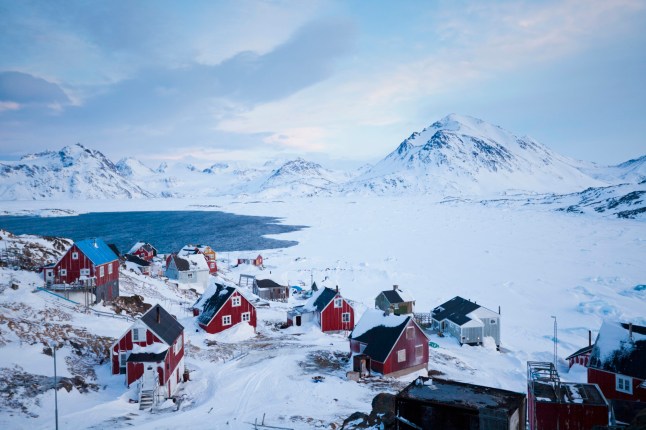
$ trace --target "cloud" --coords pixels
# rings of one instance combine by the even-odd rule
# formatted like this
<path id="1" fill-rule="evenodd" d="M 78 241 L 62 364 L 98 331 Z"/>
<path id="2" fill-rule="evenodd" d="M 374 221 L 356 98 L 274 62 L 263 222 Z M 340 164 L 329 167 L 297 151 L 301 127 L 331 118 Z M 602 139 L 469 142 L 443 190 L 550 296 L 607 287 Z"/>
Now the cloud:
<path id="1" fill-rule="evenodd" d="M 71 102 L 70 100 L 62 89 L 56 84 L 26 73 L 11 71 L 0 72 L 0 101 L 9 103 L 24 104 L 58 105 Z"/>

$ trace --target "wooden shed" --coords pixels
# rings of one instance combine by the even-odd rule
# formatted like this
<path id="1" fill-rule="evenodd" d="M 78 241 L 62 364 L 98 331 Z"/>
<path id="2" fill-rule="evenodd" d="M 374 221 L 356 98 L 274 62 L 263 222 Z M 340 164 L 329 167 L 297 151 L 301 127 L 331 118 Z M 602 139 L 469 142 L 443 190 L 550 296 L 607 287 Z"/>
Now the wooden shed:
<path id="1" fill-rule="evenodd" d="M 415 301 L 408 293 L 400 289 L 398 285 L 393 285 L 393 289 L 382 291 L 375 299 L 375 308 L 392 313 L 396 315 L 411 314 L 414 312 L 414 307 Z"/>
<path id="2" fill-rule="evenodd" d="M 528 417 L 530 430 L 551 430 L 558 429 L 581 430 L 591 430 L 598 425 L 608 425 L 610 408 L 608 402 L 599 388 L 596 384 L 570 383 L 561 382 L 555 367 L 551 362 L 527 362 L 528 396 Z"/>
<path id="3" fill-rule="evenodd" d="M 453 381 L 420 377 L 397 394 L 395 401 L 395 412 L 397 423 L 397 429 L 425 430 L 525 430 L 525 418 L 526 398 L 525 394 L 494 388 Z"/>

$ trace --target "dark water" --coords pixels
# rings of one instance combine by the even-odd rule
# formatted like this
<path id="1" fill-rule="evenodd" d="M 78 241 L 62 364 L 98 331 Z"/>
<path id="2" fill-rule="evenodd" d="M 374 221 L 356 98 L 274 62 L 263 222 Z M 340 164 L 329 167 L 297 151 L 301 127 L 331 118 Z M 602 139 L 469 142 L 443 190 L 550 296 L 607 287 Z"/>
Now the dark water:
<path id="1" fill-rule="evenodd" d="M 101 238 L 107 243 L 115 243 L 121 252 L 127 252 L 137 241 L 150 242 L 161 254 L 177 251 L 186 244 L 203 244 L 208 245 L 218 252 L 253 250 L 289 247 L 297 244 L 296 241 L 280 240 L 263 237 L 263 235 L 296 231 L 306 227 L 279 224 L 280 218 L 240 215 L 215 211 L 152 211 L 148 212 L 126 212 L 92 213 L 66 217 L 0 216 L 0 227 L 15 234 L 31 234 L 71 238 L 75 241 L 93 238 Z"/>

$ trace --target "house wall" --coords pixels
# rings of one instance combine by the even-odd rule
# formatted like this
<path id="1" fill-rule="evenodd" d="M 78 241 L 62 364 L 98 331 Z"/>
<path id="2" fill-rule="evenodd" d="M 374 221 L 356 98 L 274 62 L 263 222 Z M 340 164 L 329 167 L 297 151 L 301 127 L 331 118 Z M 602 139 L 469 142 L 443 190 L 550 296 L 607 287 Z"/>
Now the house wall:
<path id="1" fill-rule="evenodd" d="M 585 353 L 587 354 L 582 354 L 571 358 L 567 361 L 569 362 L 569 367 L 572 367 L 574 364 L 578 364 L 583 366 L 588 367 L 590 358 L 590 353 Z"/>
<path id="2" fill-rule="evenodd" d="M 500 346 L 501 342 L 500 329 L 500 317 L 487 317 L 485 318 L 481 318 L 484 324 L 483 331 L 483 336 L 493 337 L 495 341 L 497 346 Z"/>
<path id="3" fill-rule="evenodd" d="M 151 261 L 154 256 L 154 252 L 152 250 L 148 252 L 142 248 L 138 248 L 133 254 L 147 261 Z"/>
<path id="4" fill-rule="evenodd" d="M 351 331 L 354 327 L 354 311 L 351 305 L 344 299 L 342 301 L 342 306 L 338 308 L 334 308 L 334 300 L 341 297 L 338 293 L 335 297 L 321 313 L 321 329 L 323 332 L 344 330 Z M 342 322 L 342 313 L 350 313 L 350 321 L 346 323 Z"/>
<path id="5" fill-rule="evenodd" d="M 384 363 L 382 373 L 385 375 L 402 371 L 406 369 L 418 367 L 422 365 L 427 366 L 429 358 L 428 339 L 417 325 L 411 320 L 406 327 L 414 327 L 412 339 L 406 339 L 406 329 L 405 329 L 387 358 Z M 398 356 L 397 352 L 403 349 L 406 351 L 406 359 L 402 362 L 398 362 Z M 415 357 L 415 347 L 418 345 L 423 345 L 421 357 Z"/>
<path id="6" fill-rule="evenodd" d="M 606 398 L 609 400 L 620 400 L 639 401 L 646 402 L 646 389 L 638 388 L 638 387 L 644 380 L 632 377 L 633 395 L 622 392 L 616 390 L 616 374 L 614 373 L 594 368 L 588 368 L 588 383 L 597 384 Z"/>
<path id="7" fill-rule="evenodd" d="M 267 300 L 286 300 L 289 296 L 289 288 L 287 287 L 263 288 L 259 288 L 254 286 L 253 290 L 254 294 L 258 295 L 261 298 Z"/>
<path id="8" fill-rule="evenodd" d="M 160 339 L 155 336 L 145 325 L 139 321 L 136 321 L 123 336 L 112 346 L 112 374 L 119 374 L 119 352 L 130 352 L 135 344 L 143 347 L 155 343 L 163 343 Z M 146 339 L 138 342 L 133 342 L 132 337 L 132 328 L 146 328 Z"/>
<path id="9" fill-rule="evenodd" d="M 535 420 L 533 429 L 537 430 L 548 429 L 589 430 L 598 425 L 608 425 L 608 418 L 609 410 L 607 406 L 597 405 L 588 405 L 569 403 L 537 402 L 533 408 L 535 415 Z"/>
<path id="10" fill-rule="evenodd" d="M 239 323 L 242 322 L 242 313 L 246 312 L 250 312 L 250 319 L 249 324 L 255 328 L 257 325 L 256 309 L 248 300 L 237 291 L 227 300 L 227 301 L 214 316 L 211 320 L 208 325 L 198 324 L 206 331 L 212 334 L 220 332 L 230 328 Z M 226 315 L 231 315 L 231 324 L 226 326 L 222 325 L 222 317 Z M 232 297 L 241 297 L 241 305 L 236 307 L 232 305 Z"/>
<path id="11" fill-rule="evenodd" d="M 483 332 L 483 327 L 462 327 L 460 331 L 460 335 L 456 337 L 463 344 L 478 344 L 483 342 L 484 335 Z"/>
<path id="12" fill-rule="evenodd" d="M 376 297 L 375 302 L 375 308 L 385 311 L 391 310 L 390 309 L 390 302 L 388 301 L 383 293 L 381 293 Z"/>

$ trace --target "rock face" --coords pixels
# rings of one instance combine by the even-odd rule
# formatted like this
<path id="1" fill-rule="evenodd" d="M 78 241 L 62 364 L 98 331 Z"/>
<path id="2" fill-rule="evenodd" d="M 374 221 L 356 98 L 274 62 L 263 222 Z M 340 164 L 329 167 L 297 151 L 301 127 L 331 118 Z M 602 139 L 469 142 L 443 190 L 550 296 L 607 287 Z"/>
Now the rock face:
<path id="1" fill-rule="evenodd" d="M 372 410 L 369 415 L 359 412 L 355 412 L 343 422 L 342 429 L 354 429 L 381 428 L 385 430 L 393 430 L 396 428 L 395 409 L 395 396 L 387 393 L 381 393 L 373 398 L 372 405 Z"/>

